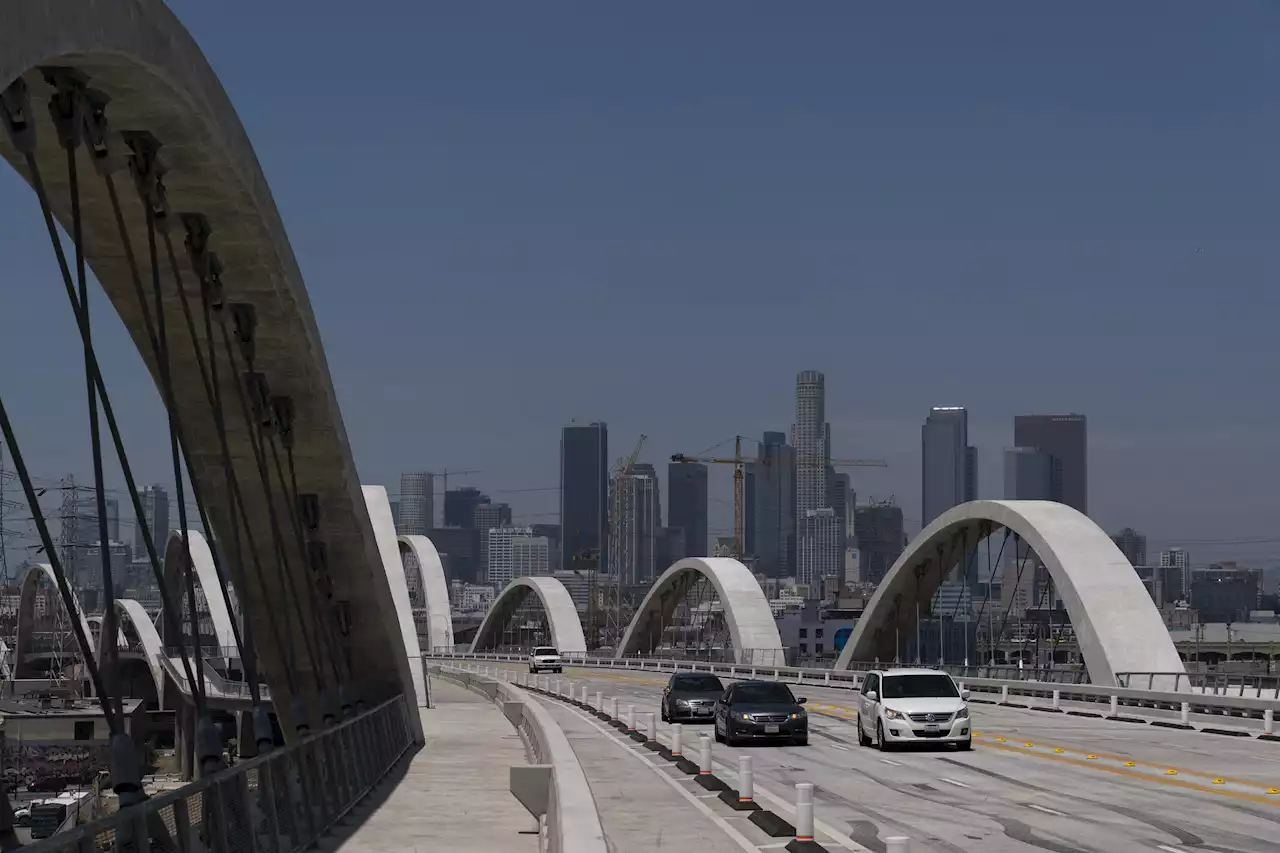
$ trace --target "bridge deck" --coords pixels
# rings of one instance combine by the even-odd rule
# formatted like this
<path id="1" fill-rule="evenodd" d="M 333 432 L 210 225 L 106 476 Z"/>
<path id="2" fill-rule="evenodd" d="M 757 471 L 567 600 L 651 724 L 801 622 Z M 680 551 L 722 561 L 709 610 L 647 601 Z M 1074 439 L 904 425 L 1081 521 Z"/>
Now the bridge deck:
<path id="1" fill-rule="evenodd" d="M 435 708 L 420 711 L 427 745 L 398 768 L 319 848 L 346 853 L 399 853 L 430 850 L 445 853 L 508 851 L 538 851 L 538 837 L 532 833 L 536 822 L 509 792 L 509 766 L 527 764 L 524 745 L 512 725 L 492 702 L 457 685 L 437 679 L 432 685 Z"/>

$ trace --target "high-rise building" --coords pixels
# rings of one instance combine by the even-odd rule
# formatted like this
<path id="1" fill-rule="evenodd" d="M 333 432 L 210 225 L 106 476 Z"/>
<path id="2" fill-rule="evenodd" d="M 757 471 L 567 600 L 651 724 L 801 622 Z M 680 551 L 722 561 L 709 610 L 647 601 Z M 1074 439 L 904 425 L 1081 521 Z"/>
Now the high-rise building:
<path id="1" fill-rule="evenodd" d="M 482 566 L 488 566 L 488 539 L 484 532 L 494 528 L 507 528 L 512 526 L 512 514 L 511 507 L 507 504 L 479 503 L 473 509 L 472 521 L 469 526 L 481 531 L 479 561 Z"/>
<path id="2" fill-rule="evenodd" d="M 504 527 L 487 530 L 487 582 L 500 591 L 516 577 L 550 574 L 549 559 L 549 544 L 545 537 L 534 536 L 531 527 Z"/>
<path id="3" fill-rule="evenodd" d="M 668 527 L 682 529 L 685 552 L 679 556 L 708 556 L 708 467 L 699 463 L 679 463 L 673 462 L 668 464 Z M 666 566 L 661 566 L 659 570 L 665 570 Z"/>
<path id="4" fill-rule="evenodd" d="M 968 445 L 967 410 L 962 407 L 933 407 L 922 428 L 922 510 L 921 523 L 924 528 L 940 515 L 955 506 L 976 498 L 977 464 L 976 449 Z"/>
<path id="5" fill-rule="evenodd" d="M 468 584 L 476 584 L 483 583 L 487 564 L 481 561 L 482 543 L 487 548 L 487 528 L 483 533 L 477 529 L 469 528 L 450 527 L 431 529 L 427 535 L 439 553 L 447 577 L 452 581 L 456 580 Z"/>
<path id="6" fill-rule="evenodd" d="M 163 552 L 170 529 L 170 509 L 167 491 L 159 484 L 144 488 L 140 496 L 145 520 L 155 545 L 159 557 L 163 560 Z M 133 540 L 133 552 L 141 558 L 148 558 L 141 525 L 135 525 Z"/>
<path id="7" fill-rule="evenodd" d="M 471 487 L 462 487 L 457 489 L 446 491 L 444 498 L 444 515 L 443 522 L 445 527 L 461 527 L 466 528 L 474 526 L 474 512 L 477 506 L 489 503 L 490 499 L 479 490 Z"/>
<path id="8" fill-rule="evenodd" d="M 1024 447 L 1011 447 L 1004 450 L 1004 498 L 1012 500 L 1052 500 L 1052 457 L 1034 448 Z"/>
<path id="9" fill-rule="evenodd" d="M 1177 584 L 1176 590 L 1171 590 L 1166 584 L 1165 595 L 1167 600 L 1175 595 L 1177 599 L 1188 600 L 1191 590 L 1191 567 L 1189 553 L 1181 548 L 1175 547 L 1160 553 L 1160 568 L 1175 570 L 1172 574 L 1166 573 L 1166 577 L 1170 580 L 1176 580 Z"/>
<path id="10" fill-rule="evenodd" d="M 600 551 L 604 546 L 602 539 L 608 516 L 607 506 L 609 473 L 607 438 L 607 425 L 601 421 L 589 424 L 569 424 L 562 429 L 560 483 L 560 521 L 562 529 L 562 569 L 567 570 L 575 568 L 577 562 L 594 554 L 598 555 L 600 567 L 607 569 L 607 556 Z"/>
<path id="11" fill-rule="evenodd" d="M 549 561 L 553 572 L 558 571 L 561 564 L 561 528 L 559 524 L 531 524 L 534 535 L 547 538 L 549 547 Z"/>
<path id="12" fill-rule="evenodd" d="M 619 482 L 621 516 L 618 526 L 618 539 L 609 543 L 609 564 L 611 572 L 617 572 L 624 587 L 652 582 L 658 572 L 657 559 L 660 545 L 658 537 L 662 525 L 658 481 L 655 469 L 650 464 L 642 463 L 634 466 Z"/>
<path id="13" fill-rule="evenodd" d="M 869 505 L 858 507 L 854 510 L 854 527 L 859 557 L 860 580 L 864 583 L 879 584 L 905 549 L 904 520 L 902 509 L 890 503 L 874 503 Z"/>
<path id="14" fill-rule="evenodd" d="M 845 555 L 850 545 L 849 531 L 852 526 L 855 498 L 851 485 L 850 476 L 846 473 L 829 471 L 828 480 L 828 501 L 833 511 L 837 526 L 837 548 L 840 555 L 840 563 L 842 571 L 838 574 L 842 581 L 848 579 L 844 577 Z"/>
<path id="15" fill-rule="evenodd" d="M 397 525 L 397 533 L 404 535 L 427 535 L 428 530 L 434 527 L 434 475 L 428 472 L 405 472 L 400 477 L 399 515 Z"/>
<path id="16" fill-rule="evenodd" d="M 830 468 L 830 428 L 825 419 L 825 377 L 820 371 L 803 371 L 796 376 L 796 413 L 792 441 L 796 455 L 796 581 L 807 586 L 811 598 L 821 597 L 823 578 L 839 578 L 843 567 L 843 556 L 839 548 L 838 524 L 829 502 L 828 475 Z"/>
<path id="17" fill-rule="evenodd" d="M 1147 566 L 1147 541 L 1145 536 L 1131 528 L 1127 527 L 1111 537 L 1116 546 L 1125 556 L 1133 567 Z"/>
<path id="18" fill-rule="evenodd" d="M 1071 506 L 1087 515 L 1088 494 L 1087 423 L 1084 414 L 1062 415 L 1020 415 L 1014 417 L 1014 442 L 1017 446 L 1034 448 L 1052 457 L 1052 480 L 1051 499 Z"/>
<path id="19" fill-rule="evenodd" d="M 787 442 L 785 433 L 771 431 L 763 434 L 756 461 L 751 464 L 754 474 L 754 553 L 757 571 L 769 577 L 785 577 L 795 574 L 795 544 L 797 499 L 795 486 L 796 464 L 796 450 Z"/>

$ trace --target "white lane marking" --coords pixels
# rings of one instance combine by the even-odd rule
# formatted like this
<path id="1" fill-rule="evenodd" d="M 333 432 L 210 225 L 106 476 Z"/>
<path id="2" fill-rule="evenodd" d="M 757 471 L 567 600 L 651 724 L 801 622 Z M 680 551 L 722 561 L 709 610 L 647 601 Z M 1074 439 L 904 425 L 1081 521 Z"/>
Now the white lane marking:
<path id="1" fill-rule="evenodd" d="M 898 762 L 887 759 L 882 758 L 878 759 L 883 763 L 894 766 L 903 766 Z"/>
<path id="2" fill-rule="evenodd" d="M 1178 848 L 1166 845 L 1157 845 L 1159 849 L 1167 852 L 1165 853 L 1188 853 L 1185 850 Z"/>
<path id="3" fill-rule="evenodd" d="M 1027 806 L 1042 812 L 1056 816 L 1066 817 L 1064 813 L 1033 803 L 1028 803 Z M 1178 851 L 1178 853 L 1182 853 L 1182 851 Z"/>
<path id="4" fill-rule="evenodd" d="M 940 777 L 942 781 L 957 787 L 966 788 L 970 788 L 971 786 L 965 783 L 959 781 L 944 777 Z"/>
<path id="5" fill-rule="evenodd" d="M 849 748 L 836 744 L 831 744 L 830 746 L 835 749 L 842 751 L 850 751 Z"/>

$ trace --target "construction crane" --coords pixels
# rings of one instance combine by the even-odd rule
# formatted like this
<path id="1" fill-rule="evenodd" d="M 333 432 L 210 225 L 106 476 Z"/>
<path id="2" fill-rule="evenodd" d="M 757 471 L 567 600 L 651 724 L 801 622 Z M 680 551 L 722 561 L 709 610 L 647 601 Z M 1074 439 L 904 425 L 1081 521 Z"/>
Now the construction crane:
<path id="1" fill-rule="evenodd" d="M 484 472 L 478 469 L 452 470 L 444 467 L 440 472 L 430 471 L 424 472 L 432 475 L 441 477 L 442 481 L 442 491 L 447 494 L 448 488 L 447 489 L 448 479 L 451 474 L 458 475 L 478 474 Z"/>

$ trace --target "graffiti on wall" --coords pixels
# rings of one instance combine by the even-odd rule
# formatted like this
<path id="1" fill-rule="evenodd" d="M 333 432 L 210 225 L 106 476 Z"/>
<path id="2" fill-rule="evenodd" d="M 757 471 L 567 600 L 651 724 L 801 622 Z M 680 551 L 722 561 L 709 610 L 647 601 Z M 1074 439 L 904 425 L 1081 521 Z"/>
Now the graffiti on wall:
<path id="1" fill-rule="evenodd" d="M 105 742 L 61 741 L 13 741 L 5 738 L 3 748 L 3 772 L 5 784 L 29 785 L 61 779 L 68 785 L 91 783 L 100 771 L 109 768 L 109 747 Z"/>

